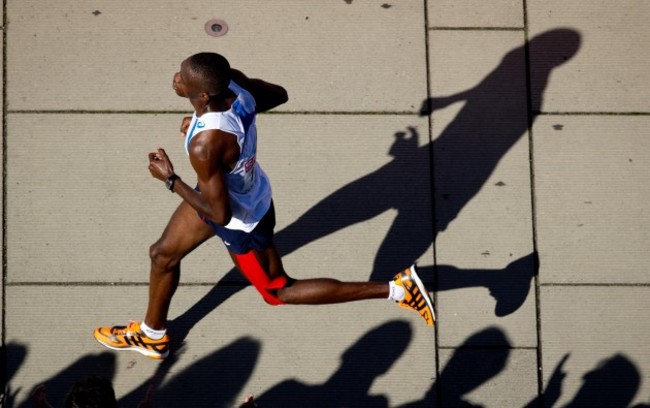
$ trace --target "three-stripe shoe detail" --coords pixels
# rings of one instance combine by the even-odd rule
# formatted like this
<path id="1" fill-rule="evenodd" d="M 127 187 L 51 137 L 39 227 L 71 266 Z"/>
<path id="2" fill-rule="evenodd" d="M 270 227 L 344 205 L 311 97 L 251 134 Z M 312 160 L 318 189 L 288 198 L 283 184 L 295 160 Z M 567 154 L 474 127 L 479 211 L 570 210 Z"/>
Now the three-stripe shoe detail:
<path id="1" fill-rule="evenodd" d="M 98 327 L 93 334 L 96 340 L 104 346 L 114 350 L 131 350 L 136 351 L 150 358 L 157 359 L 164 359 L 169 353 L 169 338 L 166 334 L 160 340 L 155 340 L 148 337 L 140 330 L 140 323 L 131 321 L 128 326 Z"/>
<path id="2" fill-rule="evenodd" d="M 399 306 L 409 309 L 417 311 L 430 327 L 435 324 L 435 313 L 433 308 L 433 304 L 427 293 L 426 288 L 417 273 L 415 265 L 413 265 L 397 275 L 393 279 L 396 285 L 402 286 L 405 292 L 405 296 L 403 300 L 397 302 Z"/>

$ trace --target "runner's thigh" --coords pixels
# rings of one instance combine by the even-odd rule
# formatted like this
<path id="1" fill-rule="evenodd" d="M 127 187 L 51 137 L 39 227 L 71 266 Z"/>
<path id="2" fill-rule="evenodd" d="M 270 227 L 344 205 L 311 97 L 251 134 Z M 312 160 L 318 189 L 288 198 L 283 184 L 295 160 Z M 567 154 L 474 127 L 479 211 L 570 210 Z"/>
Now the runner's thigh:
<path id="1" fill-rule="evenodd" d="M 197 212 L 190 205 L 183 201 L 177 208 L 171 217 L 161 237 L 154 245 L 168 253 L 184 256 L 214 235 L 213 230 L 200 219 Z"/>

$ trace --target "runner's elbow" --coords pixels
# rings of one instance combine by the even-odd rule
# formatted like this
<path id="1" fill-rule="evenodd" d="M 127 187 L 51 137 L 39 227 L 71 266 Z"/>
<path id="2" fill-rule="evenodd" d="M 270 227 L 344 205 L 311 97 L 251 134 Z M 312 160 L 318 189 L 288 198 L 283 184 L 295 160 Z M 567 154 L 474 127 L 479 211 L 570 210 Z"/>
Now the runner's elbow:
<path id="1" fill-rule="evenodd" d="M 222 211 L 218 212 L 211 217 L 212 221 L 221 226 L 224 226 L 230 223 L 232 216 L 231 212 L 229 210 L 227 211 Z"/>
<path id="2" fill-rule="evenodd" d="M 278 94 L 278 105 L 284 104 L 285 103 L 289 101 L 288 92 L 282 87 L 278 87 L 280 88 Z"/>
<path id="3" fill-rule="evenodd" d="M 220 226 L 224 226 L 228 224 L 231 220 L 232 216 L 229 206 L 224 207 L 226 208 L 206 206 L 197 211 L 204 217 L 208 219 L 213 223 Z"/>

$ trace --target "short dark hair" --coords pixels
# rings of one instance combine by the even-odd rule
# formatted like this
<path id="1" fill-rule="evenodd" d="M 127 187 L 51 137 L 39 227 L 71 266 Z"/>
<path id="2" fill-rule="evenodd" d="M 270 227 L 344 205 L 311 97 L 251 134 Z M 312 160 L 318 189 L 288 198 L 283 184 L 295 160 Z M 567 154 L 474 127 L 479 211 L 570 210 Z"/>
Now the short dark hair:
<path id="1" fill-rule="evenodd" d="M 112 384 L 110 380 L 101 377 L 91 376 L 83 380 L 78 381 L 74 384 L 66 397 L 65 404 L 65 408 L 117 408 L 117 402 Z"/>
<path id="2" fill-rule="evenodd" d="M 219 54 L 207 52 L 203 52 L 193 55 L 188 58 L 189 67 L 195 79 L 199 81 L 205 88 L 206 92 L 212 95 L 217 95 L 224 92 L 227 89 L 231 79 L 231 70 L 230 65 L 226 58 Z"/>

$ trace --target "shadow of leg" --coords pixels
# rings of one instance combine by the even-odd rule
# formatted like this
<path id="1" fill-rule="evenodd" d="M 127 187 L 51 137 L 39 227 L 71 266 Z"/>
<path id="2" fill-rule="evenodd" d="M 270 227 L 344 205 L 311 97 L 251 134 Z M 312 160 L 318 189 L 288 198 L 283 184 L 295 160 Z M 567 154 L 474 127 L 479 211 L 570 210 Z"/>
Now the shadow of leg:
<path id="1" fill-rule="evenodd" d="M 196 303 L 186 311 L 174 319 L 168 322 L 168 331 L 170 334 L 171 342 L 170 353 L 173 353 L 181 348 L 190 330 L 201 320 L 229 298 L 241 290 L 248 286 L 248 284 L 239 283 L 241 276 L 237 270 L 233 268 L 205 295 Z"/>
<path id="2" fill-rule="evenodd" d="M 485 287 L 489 289 L 491 295 L 496 299 L 495 314 L 500 317 L 513 313 L 521 307 L 528 296 L 533 278 L 537 273 L 538 267 L 537 253 L 532 253 L 511 263 L 502 270 L 482 270 L 460 269 L 446 265 L 438 266 L 439 281 L 438 290 L 448 290 L 471 287 Z"/>

